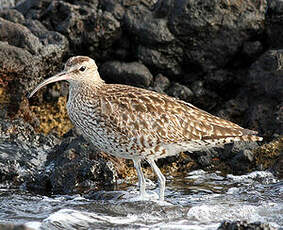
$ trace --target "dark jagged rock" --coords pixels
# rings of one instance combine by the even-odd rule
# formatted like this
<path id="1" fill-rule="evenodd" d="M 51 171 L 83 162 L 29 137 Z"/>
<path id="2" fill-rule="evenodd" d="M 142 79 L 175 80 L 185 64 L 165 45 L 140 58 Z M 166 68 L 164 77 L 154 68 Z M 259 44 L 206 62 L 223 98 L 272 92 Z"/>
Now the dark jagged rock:
<path id="1" fill-rule="evenodd" d="M 132 6 L 126 13 L 125 16 L 125 24 L 129 32 L 137 36 L 137 40 L 142 44 L 147 46 L 154 45 L 167 44 L 171 42 L 175 39 L 173 35 L 170 31 L 167 26 L 167 20 L 162 18 L 155 18 L 152 13 L 149 9 L 142 5 Z"/>
<path id="2" fill-rule="evenodd" d="M 153 90 L 158 91 L 156 92 L 164 93 L 165 89 L 166 91 L 170 85 L 170 80 L 165 76 L 161 74 L 158 74 L 155 78 L 154 82 L 153 83 Z"/>
<path id="3" fill-rule="evenodd" d="M 40 0 L 42 1 L 34 0 L 27 0 L 19 3 L 15 8 L 24 15 L 25 15 L 25 18 L 31 18 L 35 19 L 39 16 L 42 15 L 42 10 L 45 10 L 51 2 L 53 0 Z M 31 10 L 33 12 L 28 12 Z"/>
<path id="4" fill-rule="evenodd" d="M 226 99 L 226 98 L 233 97 L 234 90 L 233 86 L 237 85 L 237 73 L 234 73 L 225 69 L 221 69 L 214 71 L 210 72 L 203 77 L 204 79 L 205 85 L 208 89 L 212 90 L 222 97 Z M 229 92 L 227 92 L 228 87 L 229 88 Z"/>
<path id="5" fill-rule="evenodd" d="M 248 63 L 252 63 L 258 56 L 259 55 L 263 52 L 263 46 L 261 42 L 259 41 L 246 41 L 248 42 L 244 42 L 243 46 L 243 50 L 242 51 L 243 57 L 247 59 Z"/>
<path id="6" fill-rule="evenodd" d="M 222 109 L 218 111 L 217 115 L 227 119 L 232 119 L 230 120 L 236 121 L 237 124 L 241 124 L 243 122 L 243 118 L 245 113 L 249 110 L 249 106 L 247 98 L 243 98 L 239 99 L 240 98 L 233 98 L 235 99 L 231 99 L 223 104 Z M 245 124 L 243 124 L 241 125 L 245 126 Z"/>
<path id="7" fill-rule="evenodd" d="M 211 169 L 221 170 L 232 173 L 236 175 L 240 175 L 249 172 L 249 170 L 253 168 L 255 164 L 254 153 L 253 151 L 258 147 L 258 143 L 234 142 L 236 143 L 228 144 L 224 145 L 224 147 L 216 147 L 209 149 L 205 151 L 196 151 L 190 154 L 190 156 L 197 165 L 196 169 L 203 168 L 201 169 L 213 170 Z"/>
<path id="8" fill-rule="evenodd" d="M 116 0 L 112 1 L 107 0 L 103 0 L 99 3 L 102 5 L 102 9 L 111 13 L 117 20 L 121 21 L 123 19 L 125 12 L 125 10 L 121 4 L 117 1 Z"/>
<path id="9" fill-rule="evenodd" d="M 276 176 L 280 179 L 282 180 L 283 178 L 283 145 L 282 143 L 282 148 L 277 160 L 274 165 L 273 168 L 275 176 Z"/>
<path id="10" fill-rule="evenodd" d="M 31 144 L 29 146 L 27 143 L 19 141 L 12 141 L 14 142 L 0 140 L 0 183 L 5 183 L 11 186 L 18 186 L 22 184 L 26 178 L 32 176 L 38 168 L 42 168 L 46 159 L 46 153 L 38 148 L 34 148 Z"/>
<path id="11" fill-rule="evenodd" d="M 235 1 L 231 2 L 214 0 L 205 2 L 198 0 L 193 1 L 185 0 L 176 2 L 168 0 L 169 4 L 163 4 L 163 7 L 167 7 L 169 12 L 169 26 L 170 30 L 175 36 L 186 44 L 184 51 L 187 63 L 196 63 L 205 71 L 225 66 L 236 54 L 244 41 L 259 35 L 263 33 L 264 28 L 265 12 L 267 7 L 265 2 L 257 3 L 253 1 Z"/>
<path id="12" fill-rule="evenodd" d="M 266 52 L 256 61 L 251 65 L 249 73 L 247 77 L 247 84 L 253 92 L 255 92 L 258 96 L 263 95 L 267 96 L 271 98 L 278 98 L 279 100 L 283 98 L 283 80 L 282 76 L 283 72 L 283 50 L 270 50 Z"/>
<path id="13" fill-rule="evenodd" d="M 247 119 L 250 127 L 258 127 L 258 130 L 270 137 L 273 135 L 278 135 L 282 134 L 282 129 L 283 119 L 281 110 L 280 103 L 282 104 L 283 92 L 283 80 L 282 76 L 283 72 L 283 50 L 270 50 L 265 53 L 255 62 L 252 65 L 246 80 L 246 87 L 249 88 L 242 93 L 246 96 L 249 91 L 253 98 L 252 100 L 249 96 L 249 100 L 253 102 L 249 102 L 249 118 Z"/>
<path id="14" fill-rule="evenodd" d="M 47 150 L 53 146 L 58 143 L 58 139 L 53 136 L 48 136 L 46 137 L 41 134 L 36 134 L 32 127 L 21 119 L 17 120 L 10 122 L 6 120 L 0 120 L 0 183 L 5 183 L 9 186 L 18 186 L 22 184 L 26 179 L 32 177 L 38 170 L 43 168 L 47 157 Z"/>
<path id="15" fill-rule="evenodd" d="M 111 61 L 113 62 L 107 62 L 102 65 L 99 70 L 101 75 L 106 81 L 111 82 L 125 84 L 142 87 L 148 87 L 151 83 L 153 79 L 153 77 L 147 67 L 142 64 L 137 62 L 126 63 L 115 61 Z"/>
<path id="16" fill-rule="evenodd" d="M 134 36 L 134 42 L 136 42 L 137 52 L 134 53 L 138 58 L 140 60 L 147 65 L 155 69 L 164 73 L 166 72 L 172 75 L 177 75 L 181 73 L 181 65 L 183 52 L 180 46 L 176 44 L 176 39 L 170 31 L 167 26 L 167 18 L 156 18 L 153 12 L 146 7 L 142 5 L 138 5 L 129 8 L 126 13 L 124 18 L 124 22 L 128 33 L 130 33 L 131 37 Z"/>
<path id="17" fill-rule="evenodd" d="M 205 82 L 200 80 L 196 81 L 194 81 L 190 86 L 191 89 L 194 95 L 194 97 L 192 101 L 193 104 L 201 108 L 206 108 L 206 110 L 211 111 L 212 111 L 217 104 L 217 103 L 221 103 L 221 99 L 216 93 L 205 86 Z"/>
<path id="18" fill-rule="evenodd" d="M 6 101 L 10 101 L 10 103 L 2 109 L 7 110 L 7 114 L 15 115 L 18 111 L 20 107 L 20 103 L 22 102 L 25 90 L 26 91 L 28 87 L 32 87 L 28 85 L 33 77 L 37 77 L 41 67 L 38 58 L 34 57 L 27 51 L 18 47 L 12 46 L 5 42 L 0 42 L 0 64 L 1 84 L 5 87 L 7 96 Z"/>
<path id="19" fill-rule="evenodd" d="M 178 75 L 182 73 L 182 69 L 180 63 L 182 58 L 183 52 L 181 48 L 172 43 L 173 44 L 170 44 L 164 48 L 150 48 L 142 45 L 138 45 L 136 55 L 139 60 L 143 63 L 150 67 L 155 71 L 173 76 Z"/>
<path id="20" fill-rule="evenodd" d="M 283 23 L 283 4 L 281 0 L 269 0 L 271 1 L 267 1 L 268 5 L 267 18 L 265 25 L 266 23 L 266 29 L 268 37 L 267 41 L 270 47 L 277 49 L 282 49 L 283 47 L 283 33 L 282 29 Z"/>
<path id="21" fill-rule="evenodd" d="M 0 28 L 0 41 L 7 42 L 12 46 L 20 48 L 28 52 L 32 55 L 40 56 L 38 58 L 46 58 L 54 57 L 55 52 L 58 56 L 62 56 L 68 47 L 68 43 L 66 39 L 60 34 L 55 32 L 49 31 L 39 22 L 34 22 L 30 20 L 24 21 L 20 18 L 19 20 L 32 28 L 31 30 L 25 26 L 18 23 L 11 22 L 7 20 L 0 18 L 1 25 Z M 17 17 L 21 18 L 22 15 L 18 12 Z"/>
<path id="22" fill-rule="evenodd" d="M 256 143 L 250 143 L 238 142 L 231 145 L 225 145 L 223 154 L 221 154 L 220 158 L 222 159 L 229 158 L 229 159 L 226 163 L 231 169 L 234 174 L 243 174 L 249 171 L 253 166 L 253 162 L 255 161 L 254 157 L 254 153 L 252 150 L 256 149 L 259 145 Z"/>
<path id="23" fill-rule="evenodd" d="M 120 22 L 116 20 L 112 14 L 107 11 L 103 12 L 97 9 L 98 5 L 98 1 L 83 1 L 83 3 L 76 1 L 71 3 L 62 1 L 58 1 L 42 0 L 38 1 L 28 0 L 16 8 L 23 13 L 25 17 L 35 19 L 40 21 L 50 30 L 59 32 L 67 37 L 73 51 L 84 50 L 84 54 L 92 56 L 99 60 L 110 56 L 109 49 L 115 41 L 117 41 L 120 36 L 121 32 Z"/>
<path id="24" fill-rule="evenodd" d="M 111 162 L 107 162 L 96 155 L 95 153 L 83 139 L 72 136 L 68 137 L 58 146 L 60 140 L 53 135 L 45 136 L 41 134 L 36 134 L 32 126 L 20 119 L 9 122 L 5 120 L 0 120 L 0 182 L 2 187 L 18 187 L 22 185 L 31 191 L 38 193 L 67 193 L 84 192 L 90 189 L 107 189 L 107 187 L 112 186 L 115 181 L 116 172 Z"/>
<path id="25" fill-rule="evenodd" d="M 113 56 L 111 59 L 111 60 L 113 59 L 121 61 L 128 62 L 133 59 L 130 49 L 131 46 L 129 38 L 123 34 L 122 34 L 121 38 L 115 42 L 115 44 L 113 48 Z"/>
<path id="26" fill-rule="evenodd" d="M 193 98 L 194 94 L 189 88 L 185 86 L 178 83 L 173 83 L 167 91 L 168 94 L 179 99 L 189 102 Z"/>
<path id="27" fill-rule="evenodd" d="M 282 108 L 283 89 L 282 66 L 283 59 L 282 50 L 268 50 L 263 54 L 250 66 L 248 70 L 243 69 L 243 70 L 234 72 L 224 71 L 216 71 L 210 78 L 206 76 L 206 81 L 211 87 L 211 89 L 216 89 L 220 96 L 226 101 L 221 105 L 216 113 L 218 115 L 234 121 L 240 125 L 259 131 L 260 135 L 264 136 L 266 141 L 271 141 L 274 137 L 278 137 L 282 132 L 283 123 Z M 219 90 L 216 85 L 219 83 Z M 215 79 L 215 74 L 219 76 Z"/>
<path id="28" fill-rule="evenodd" d="M 265 2 L 257 4 L 252 1 L 247 1 L 243 4 L 236 1 L 232 3 L 214 1 L 204 2 L 196 0 L 192 1 L 187 0 L 177 1 L 166 0 L 164 1 L 158 1 L 153 11 L 143 6 L 135 6 L 130 8 L 125 15 L 125 22 L 127 29 L 131 35 L 134 35 L 138 42 L 136 46 L 138 47 L 137 57 L 147 65 L 174 76 L 182 73 L 182 67 L 193 73 L 197 69 L 198 72 L 209 72 L 210 70 L 223 67 L 232 62 L 246 40 L 253 39 L 255 36 L 262 35 L 264 31 L 264 26 L 265 12 L 267 7 Z M 155 25 L 153 29 L 151 25 Z"/>
<path id="29" fill-rule="evenodd" d="M 19 48 L 22 48 L 27 51 L 32 55 L 37 54 L 39 53 L 41 48 L 43 48 L 42 45 L 37 37 L 32 34 L 27 28 L 19 24 L 14 23 L 0 18 L 0 40 L 3 41 L 8 42 L 9 44 Z"/>
<path id="30" fill-rule="evenodd" d="M 111 162 L 107 162 L 97 156 L 97 152 L 81 137 L 74 137 L 70 131 L 69 136 L 66 136 L 60 145 L 54 148 L 49 155 L 45 165 L 45 169 L 41 170 L 34 176 L 32 180 L 27 181 L 27 188 L 32 191 L 36 192 L 54 194 L 65 194 L 84 193 L 90 190 L 104 190 L 113 186 L 116 180 L 117 174 Z"/>
<path id="31" fill-rule="evenodd" d="M 268 143 L 264 144 L 258 148 L 254 151 L 254 164 L 253 168 L 255 168 L 259 170 L 267 169 L 271 171 L 274 175 L 280 179 L 282 179 L 283 177 L 283 163 L 282 165 L 283 159 L 283 136 L 280 137 L 275 139 Z"/>
<path id="32" fill-rule="evenodd" d="M 228 221 L 223 221 L 219 227 L 218 226 L 218 230 L 276 230 L 277 228 L 268 223 L 264 223 L 258 222 L 249 223 L 246 221 L 236 221 L 232 222 Z"/>
<path id="33" fill-rule="evenodd" d="M 9 21 L 16 23 L 23 24 L 25 23 L 25 19 L 23 15 L 18 11 L 14 9 L 6 9 L 1 11 L 0 12 L 0 17 Z"/>
<path id="34" fill-rule="evenodd" d="M 7 95 L 7 99 L 11 102 L 7 107 L 8 114 L 12 116 L 16 115 L 19 112 L 20 106 L 24 101 L 26 93 L 34 87 L 36 82 L 31 79 L 42 79 L 48 72 L 56 70 L 56 63 L 61 62 L 64 55 L 68 47 L 68 42 L 61 34 L 54 32 L 47 32 L 43 34 L 43 30 L 38 38 L 35 34 L 36 29 L 32 32 L 26 27 L 20 24 L 8 21 L 4 19 L 0 18 L 1 25 L 0 26 L 0 70 L 1 80 L 0 84 L 4 87 Z"/>

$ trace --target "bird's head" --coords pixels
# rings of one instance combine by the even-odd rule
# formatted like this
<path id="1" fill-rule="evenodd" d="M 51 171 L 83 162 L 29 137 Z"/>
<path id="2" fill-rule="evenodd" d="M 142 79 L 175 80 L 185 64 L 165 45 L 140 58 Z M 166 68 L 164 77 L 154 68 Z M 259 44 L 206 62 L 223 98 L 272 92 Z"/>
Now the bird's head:
<path id="1" fill-rule="evenodd" d="M 91 82 L 94 84 L 103 82 L 99 75 L 97 66 L 94 60 L 88 57 L 84 56 L 78 56 L 74 57 L 70 57 L 66 63 L 63 71 L 47 79 L 41 83 L 30 93 L 29 98 L 33 96 L 39 89 L 48 84 L 55 82 L 64 80 L 68 81 L 71 85 L 76 86 L 76 85 L 81 83 L 82 82 Z"/>

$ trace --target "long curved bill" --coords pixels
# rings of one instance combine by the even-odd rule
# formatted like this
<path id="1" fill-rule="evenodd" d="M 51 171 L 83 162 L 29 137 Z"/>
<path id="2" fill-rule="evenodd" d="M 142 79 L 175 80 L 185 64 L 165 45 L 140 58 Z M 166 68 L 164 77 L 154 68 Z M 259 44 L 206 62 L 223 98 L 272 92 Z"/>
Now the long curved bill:
<path id="1" fill-rule="evenodd" d="M 64 80 L 68 80 L 70 79 L 68 75 L 68 72 L 63 71 L 59 73 L 54 76 L 47 79 L 41 83 L 29 94 L 28 98 L 31 98 L 39 89 L 48 84 L 59 81 Z"/>

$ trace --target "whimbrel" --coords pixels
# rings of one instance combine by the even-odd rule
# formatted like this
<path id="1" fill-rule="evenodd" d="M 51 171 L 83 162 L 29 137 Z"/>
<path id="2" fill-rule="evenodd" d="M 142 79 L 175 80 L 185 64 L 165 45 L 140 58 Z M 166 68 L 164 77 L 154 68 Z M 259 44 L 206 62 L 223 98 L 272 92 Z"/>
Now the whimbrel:
<path id="1" fill-rule="evenodd" d="M 164 200 L 165 182 L 165 178 L 155 163 L 157 159 L 175 155 L 182 151 L 193 151 L 236 141 L 262 141 L 261 137 L 256 136 L 257 132 L 242 128 L 238 125 L 231 122 L 212 115 L 196 107 L 189 103 L 164 95 L 151 91 L 126 85 L 114 84 L 106 84 L 100 77 L 97 66 L 94 60 L 85 56 L 78 56 L 69 58 L 63 71 L 39 84 L 31 93 L 29 98 L 42 87 L 50 83 L 65 80 L 69 82 L 69 96 L 67 104 L 67 112 L 72 122 L 75 126 L 83 135 L 88 140 L 101 150 L 112 155 L 133 160 L 137 173 L 141 198 L 146 196 L 145 185 L 145 179 L 141 167 L 141 161 L 146 160 L 150 165 L 158 177 L 159 187 L 159 199 Z"/>

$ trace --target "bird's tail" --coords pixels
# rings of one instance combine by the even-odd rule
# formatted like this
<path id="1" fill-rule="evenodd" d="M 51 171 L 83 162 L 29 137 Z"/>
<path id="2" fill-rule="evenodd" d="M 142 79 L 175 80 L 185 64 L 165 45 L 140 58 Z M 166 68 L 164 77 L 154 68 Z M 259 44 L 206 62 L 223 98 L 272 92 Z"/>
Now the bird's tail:
<path id="1" fill-rule="evenodd" d="M 244 134 L 241 136 L 240 137 L 242 141 L 261 141 L 264 139 L 261 137 L 256 135 L 259 133 L 256 131 L 251 130 L 247 129 L 243 129 L 243 130 L 240 131 Z"/>
<path id="2" fill-rule="evenodd" d="M 261 141 L 263 140 L 263 138 L 259 136 L 257 136 L 257 132 L 248 129 L 240 128 L 231 128 L 216 126 L 214 126 L 214 133 L 210 135 L 204 136 L 202 138 L 204 141 L 215 145 L 220 144 L 224 144 L 233 142 L 238 141 L 244 141 L 248 142 Z"/>

